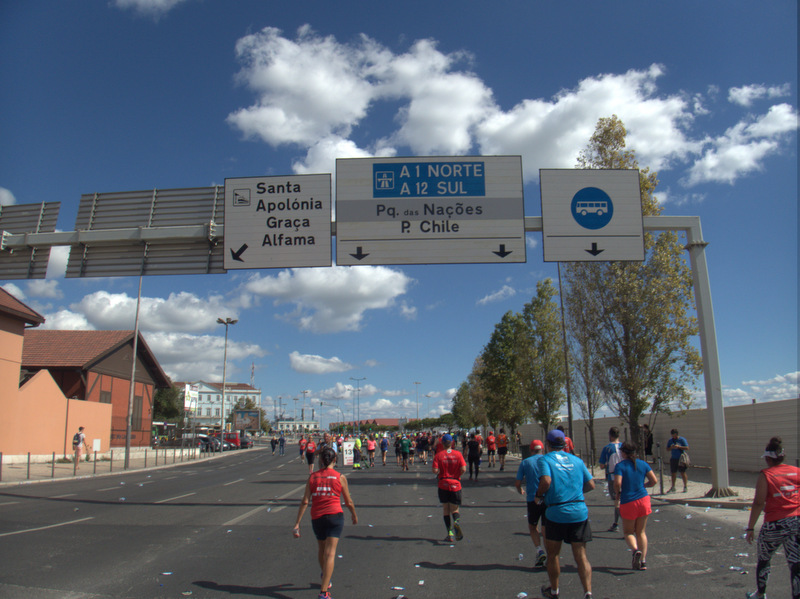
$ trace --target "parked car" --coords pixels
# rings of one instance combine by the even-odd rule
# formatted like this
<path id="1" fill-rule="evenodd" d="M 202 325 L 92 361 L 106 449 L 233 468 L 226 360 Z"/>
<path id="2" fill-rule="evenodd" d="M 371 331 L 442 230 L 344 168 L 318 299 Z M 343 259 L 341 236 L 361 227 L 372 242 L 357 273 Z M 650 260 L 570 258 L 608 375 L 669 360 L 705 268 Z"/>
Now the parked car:
<path id="1" fill-rule="evenodd" d="M 246 449 L 252 447 L 254 444 L 253 438 L 246 435 L 245 435 L 240 438 L 240 448 L 242 449 Z"/>

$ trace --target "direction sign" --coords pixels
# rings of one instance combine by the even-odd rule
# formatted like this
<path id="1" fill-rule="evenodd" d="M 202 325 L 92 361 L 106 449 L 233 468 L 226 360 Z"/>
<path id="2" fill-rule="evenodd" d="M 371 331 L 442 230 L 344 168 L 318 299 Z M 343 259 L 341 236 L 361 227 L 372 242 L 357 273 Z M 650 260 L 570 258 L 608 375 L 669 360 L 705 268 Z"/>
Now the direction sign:
<path id="1" fill-rule="evenodd" d="M 233 178 L 225 180 L 225 198 L 224 269 L 282 268 L 297 267 L 332 266 L 331 225 L 331 174 L 266 177 Z"/>
<path id="2" fill-rule="evenodd" d="M 336 165 L 336 232 L 337 265 L 525 262 L 526 256 L 521 160 L 519 156 L 427 157 L 338 159 Z"/>
<path id="3" fill-rule="evenodd" d="M 639 174 L 637 169 L 619 170 L 587 169 L 583 170 L 552 169 L 540 169 L 540 180 L 543 226 L 544 261 L 610 261 L 619 260 L 644 261 L 644 241 Z"/>

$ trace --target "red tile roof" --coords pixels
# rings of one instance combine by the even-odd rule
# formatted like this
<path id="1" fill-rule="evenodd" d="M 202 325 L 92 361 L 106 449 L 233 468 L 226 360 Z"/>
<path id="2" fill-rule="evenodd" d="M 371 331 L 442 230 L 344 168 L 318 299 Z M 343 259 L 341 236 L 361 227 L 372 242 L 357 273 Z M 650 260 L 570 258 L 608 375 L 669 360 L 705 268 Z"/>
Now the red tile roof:
<path id="1" fill-rule="evenodd" d="M 29 324 L 37 326 L 45 322 L 45 318 L 0 287 L 0 313 L 4 313 L 20 319 Z"/>
<path id="2" fill-rule="evenodd" d="M 35 330 L 29 329 L 24 332 L 22 363 L 22 367 L 30 369 L 45 368 L 76 368 L 87 369 L 122 346 L 131 342 L 135 331 L 61 330 Z M 172 383 L 160 365 L 141 334 L 138 339 L 137 355 L 147 366 L 156 383 L 157 388 L 170 387 Z"/>
<path id="3" fill-rule="evenodd" d="M 24 337 L 22 363 L 24 367 L 83 367 L 103 356 L 132 338 L 133 331 L 58 330 L 57 330 L 26 330 Z"/>

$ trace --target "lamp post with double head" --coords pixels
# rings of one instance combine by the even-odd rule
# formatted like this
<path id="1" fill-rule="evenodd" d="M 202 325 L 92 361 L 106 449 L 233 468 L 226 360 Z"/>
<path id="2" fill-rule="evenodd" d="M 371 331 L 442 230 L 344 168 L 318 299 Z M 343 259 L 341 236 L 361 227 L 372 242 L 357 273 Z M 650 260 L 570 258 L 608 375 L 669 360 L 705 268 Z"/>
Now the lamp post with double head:
<path id="1" fill-rule="evenodd" d="M 356 430 L 355 431 L 356 435 L 360 434 L 360 381 L 366 380 L 366 377 L 350 377 L 350 380 L 356 381 L 357 385 L 356 393 L 358 410 L 357 419 L 355 425 Z"/>
<path id="2" fill-rule="evenodd" d="M 223 371 L 221 416 L 220 441 L 220 449 L 221 451 L 224 444 L 225 420 L 225 404 L 226 382 L 227 347 L 228 332 L 229 326 L 237 323 L 239 319 L 232 319 L 229 317 L 217 319 L 217 323 L 225 326 L 224 356 L 223 357 Z"/>

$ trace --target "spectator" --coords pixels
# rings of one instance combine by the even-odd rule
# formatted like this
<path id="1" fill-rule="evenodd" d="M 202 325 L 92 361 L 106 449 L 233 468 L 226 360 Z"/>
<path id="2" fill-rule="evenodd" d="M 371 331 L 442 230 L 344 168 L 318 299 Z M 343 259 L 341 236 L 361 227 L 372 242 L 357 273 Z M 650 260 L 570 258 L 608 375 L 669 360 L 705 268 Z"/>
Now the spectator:
<path id="1" fill-rule="evenodd" d="M 677 429 L 671 429 L 671 438 L 667 443 L 666 448 L 671 451 L 670 462 L 671 482 L 671 486 L 667 493 L 676 493 L 675 485 L 678 472 L 680 473 L 683 483 L 683 493 L 686 493 L 688 485 L 687 466 L 682 459 L 683 454 L 690 448 L 685 438 L 680 436 Z"/>

